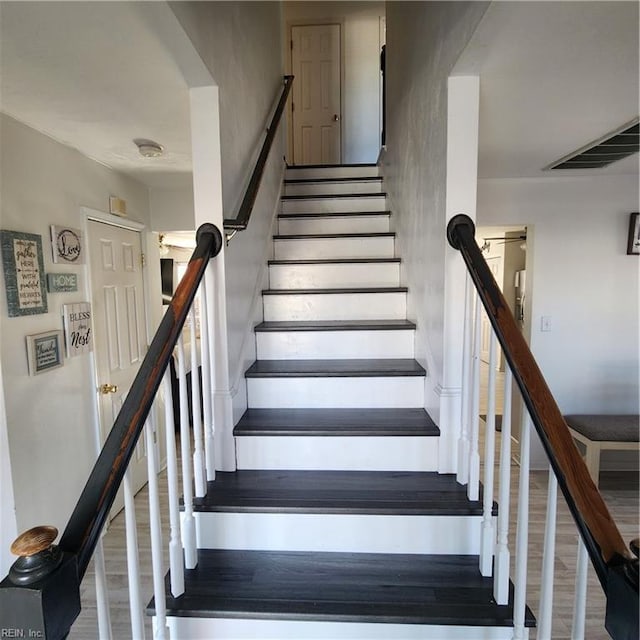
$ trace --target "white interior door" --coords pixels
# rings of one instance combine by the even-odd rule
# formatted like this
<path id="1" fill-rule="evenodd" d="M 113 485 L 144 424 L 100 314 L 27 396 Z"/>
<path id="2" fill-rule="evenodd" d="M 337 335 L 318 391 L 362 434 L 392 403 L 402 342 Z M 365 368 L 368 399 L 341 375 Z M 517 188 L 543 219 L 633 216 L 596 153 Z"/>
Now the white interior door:
<path id="1" fill-rule="evenodd" d="M 317 25 L 293 26 L 291 34 L 292 58 L 292 71 L 295 78 L 293 86 L 293 120 L 294 164 L 339 164 L 341 160 L 341 104 L 340 79 L 341 61 L 340 24 L 329 24 Z"/>
<path id="2" fill-rule="evenodd" d="M 91 220 L 88 223 L 88 243 L 94 325 L 94 340 L 98 387 L 98 399 L 101 443 L 105 440 L 123 403 L 146 352 L 146 325 L 142 263 L 141 232 Z M 141 434 L 130 465 L 130 480 L 136 493 L 146 482 L 147 474 L 144 438 Z M 123 507 L 121 491 L 112 510 L 112 517 Z"/>

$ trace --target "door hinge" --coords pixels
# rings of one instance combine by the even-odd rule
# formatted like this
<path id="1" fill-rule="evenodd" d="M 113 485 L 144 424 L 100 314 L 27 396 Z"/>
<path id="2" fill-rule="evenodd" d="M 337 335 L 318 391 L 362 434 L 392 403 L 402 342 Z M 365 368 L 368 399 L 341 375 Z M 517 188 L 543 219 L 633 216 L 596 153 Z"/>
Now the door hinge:
<path id="1" fill-rule="evenodd" d="M 145 253 L 141 252 L 141 265 L 142 267 L 146 267 L 146 257 Z"/>
<path id="2" fill-rule="evenodd" d="M 292 114 L 295 110 L 295 103 L 292 102 L 291 107 Z"/>
<path id="3" fill-rule="evenodd" d="M 293 50 L 294 48 L 294 44 L 293 40 L 290 40 L 290 49 Z"/>

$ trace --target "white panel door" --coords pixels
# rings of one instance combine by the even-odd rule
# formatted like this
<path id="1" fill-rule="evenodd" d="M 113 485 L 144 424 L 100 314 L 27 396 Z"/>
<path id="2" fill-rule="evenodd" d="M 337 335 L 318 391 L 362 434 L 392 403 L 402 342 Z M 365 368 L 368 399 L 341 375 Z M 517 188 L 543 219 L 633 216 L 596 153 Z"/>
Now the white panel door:
<path id="1" fill-rule="evenodd" d="M 88 235 L 94 328 L 95 355 L 98 383 L 98 398 L 101 442 L 105 440 L 126 397 L 146 351 L 146 327 L 142 265 L 141 236 L 139 232 L 95 221 L 88 221 Z M 146 455 L 144 438 L 141 434 L 130 467 L 130 475 L 133 488 L 136 493 L 146 482 Z M 112 517 L 123 507 L 121 491 L 112 510 Z"/>
<path id="2" fill-rule="evenodd" d="M 339 164 L 341 160 L 341 137 L 340 58 L 340 24 L 318 25 L 294 26 L 291 33 L 292 53 L 292 71 L 295 78 L 293 86 L 293 120 L 294 164 Z"/>

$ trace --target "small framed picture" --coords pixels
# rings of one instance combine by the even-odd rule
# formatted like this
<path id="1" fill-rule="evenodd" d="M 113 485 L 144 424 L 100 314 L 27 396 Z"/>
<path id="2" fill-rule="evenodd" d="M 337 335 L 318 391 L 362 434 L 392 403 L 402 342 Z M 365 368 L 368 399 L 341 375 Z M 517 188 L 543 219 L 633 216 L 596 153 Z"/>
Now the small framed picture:
<path id="1" fill-rule="evenodd" d="M 54 330 L 26 336 L 27 350 L 29 370 L 29 374 L 33 376 L 63 366 L 62 339 L 62 331 L 58 330 Z"/>
<path id="2" fill-rule="evenodd" d="M 640 216 L 638 212 L 630 213 L 627 252 L 628 255 L 640 255 Z"/>
<path id="3" fill-rule="evenodd" d="M 57 225 L 50 225 L 53 260 L 54 264 L 69 264 L 76 265 L 85 263 L 83 240 L 83 235 L 80 229 Z"/>

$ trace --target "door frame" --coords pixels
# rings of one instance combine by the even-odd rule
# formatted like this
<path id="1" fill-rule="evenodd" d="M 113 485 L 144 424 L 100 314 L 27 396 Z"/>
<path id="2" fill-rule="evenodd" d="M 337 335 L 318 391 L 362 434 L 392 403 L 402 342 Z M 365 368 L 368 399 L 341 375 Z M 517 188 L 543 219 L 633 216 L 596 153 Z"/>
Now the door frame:
<path id="1" fill-rule="evenodd" d="M 90 266 L 88 242 L 90 222 L 97 222 L 140 233 L 142 251 L 145 256 L 149 255 L 148 247 L 149 239 L 146 225 L 137 221 L 125 218 L 88 207 L 80 206 L 85 243 L 86 257 L 84 268 L 85 280 L 85 292 L 88 301 L 93 301 L 93 291 Z M 94 435 L 96 446 L 96 451 L 98 454 L 103 447 L 97 391 L 99 384 L 99 379 L 95 351 L 91 351 L 90 355 L 91 383 L 91 404 L 94 420 Z M 149 270 L 143 265 L 142 272 L 145 338 L 147 349 L 153 332 L 150 322 L 150 309 L 152 308 L 151 289 L 149 279 Z M 163 467 L 160 458 L 160 444 L 159 422 L 153 405 L 149 417 L 156 435 L 154 453 L 159 470 Z"/>
<path id="2" fill-rule="evenodd" d="M 336 24 L 340 26 L 340 110 L 341 115 L 340 126 L 340 159 L 341 163 L 344 156 L 344 126 L 345 94 L 344 90 L 345 84 L 345 17 L 328 18 L 321 19 L 303 18 L 287 21 L 285 29 L 286 37 L 284 44 L 285 48 L 285 74 L 292 74 L 293 65 L 291 44 L 293 27 L 329 25 Z M 287 100 L 286 110 L 287 118 L 287 164 L 291 167 L 294 156 L 293 134 L 294 136 L 292 111 L 293 97 L 292 91 Z"/>

